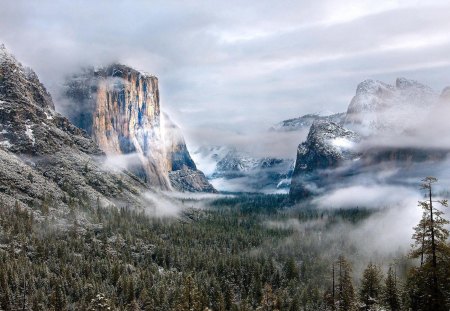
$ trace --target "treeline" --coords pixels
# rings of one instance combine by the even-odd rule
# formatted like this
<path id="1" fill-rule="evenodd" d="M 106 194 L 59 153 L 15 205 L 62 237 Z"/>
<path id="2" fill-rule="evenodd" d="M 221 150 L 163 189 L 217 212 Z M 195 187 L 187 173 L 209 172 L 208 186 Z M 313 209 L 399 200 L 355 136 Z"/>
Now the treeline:
<path id="1" fill-rule="evenodd" d="M 381 268 L 373 263 L 369 263 L 362 276 L 359 291 L 354 290 L 351 265 L 342 255 L 337 261 L 332 263 L 332 285 L 325 295 L 328 310 L 381 310 L 446 311 L 450 310 L 450 246 L 448 242 L 449 232 L 446 227 L 450 223 L 443 216 L 443 212 L 436 208 L 436 205 L 448 207 L 448 200 L 433 200 L 432 185 L 437 182 L 436 178 L 428 177 L 423 180 L 422 189 L 426 190 L 426 200 L 418 202 L 423 212 L 420 222 L 414 229 L 412 248 L 409 257 L 417 261 L 419 265 L 412 268 L 407 272 L 406 279 L 403 284 L 399 284 L 397 274 L 391 266 L 384 277 Z"/>

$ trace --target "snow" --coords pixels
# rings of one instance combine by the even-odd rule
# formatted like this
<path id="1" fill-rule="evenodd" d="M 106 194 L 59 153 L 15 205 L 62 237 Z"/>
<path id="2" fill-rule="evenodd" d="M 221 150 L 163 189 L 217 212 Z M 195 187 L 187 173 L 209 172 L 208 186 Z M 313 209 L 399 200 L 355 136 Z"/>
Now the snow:
<path id="1" fill-rule="evenodd" d="M 331 141 L 331 144 L 336 147 L 341 148 L 349 149 L 353 147 L 355 143 L 346 138 L 342 137 L 337 137 Z"/>
<path id="2" fill-rule="evenodd" d="M 44 111 L 44 115 L 45 114 L 47 119 L 50 120 L 54 119 L 53 118 L 53 116 L 48 114 L 48 113 Z"/>
<path id="3" fill-rule="evenodd" d="M 408 130 L 412 126 L 424 118 L 433 105 L 438 102 L 439 95 L 430 88 L 416 81 L 403 78 L 397 78 L 395 85 L 390 85 L 379 81 L 369 80 L 364 81 L 358 85 L 355 97 L 351 101 L 349 108 L 350 113 L 347 115 L 345 126 L 365 136 L 369 136 L 377 133 L 381 131 L 388 131 L 398 133 Z"/>
<path id="4" fill-rule="evenodd" d="M 7 140 L 3 140 L 5 141 L 0 141 L 0 146 L 6 147 L 7 148 L 11 148 L 13 145 Z"/>
<path id="5" fill-rule="evenodd" d="M 31 141 L 33 146 L 35 145 L 35 138 L 33 132 L 32 128 L 31 130 L 31 125 L 26 124 L 26 129 L 25 133 L 27 136 Z"/>

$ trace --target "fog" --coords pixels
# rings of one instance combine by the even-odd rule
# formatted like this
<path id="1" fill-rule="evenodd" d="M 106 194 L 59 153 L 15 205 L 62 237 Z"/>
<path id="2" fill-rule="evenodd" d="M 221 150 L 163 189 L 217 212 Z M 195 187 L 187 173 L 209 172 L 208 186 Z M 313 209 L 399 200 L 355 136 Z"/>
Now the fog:
<path id="1" fill-rule="evenodd" d="M 186 132 L 189 146 L 217 144 L 217 139 L 213 135 L 199 136 L 198 133 L 222 133 L 221 138 L 229 137 L 236 145 L 258 145 L 258 134 L 281 120 L 325 110 L 336 112 L 345 111 L 358 83 L 368 77 L 390 82 L 399 75 L 422 81 L 439 91 L 448 84 L 448 72 L 450 65 L 450 36 L 447 30 L 450 25 L 447 13 L 450 8 L 448 1 L 438 0 L 424 2 L 399 0 L 378 2 L 349 0 L 341 1 L 285 1 L 278 3 L 266 0 L 250 2 L 193 1 L 173 2 L 159 1 L 130 3 L 122 1 L 11 1 L 3 0 L 1 4 L 0 19 L 0 39 L 21 61 L 35 69 L 55 98 L 65 76 L 76 71 L 82 66 L 97 66 L 115 62 L 121 62 L 158 76 L 160 82 L 162 106 Z M 300 139 L 293 141 L 289 139 L 286 144 L 271 145 L 264 142 L 255 149 L 270 152 L 298 144 Z"/>

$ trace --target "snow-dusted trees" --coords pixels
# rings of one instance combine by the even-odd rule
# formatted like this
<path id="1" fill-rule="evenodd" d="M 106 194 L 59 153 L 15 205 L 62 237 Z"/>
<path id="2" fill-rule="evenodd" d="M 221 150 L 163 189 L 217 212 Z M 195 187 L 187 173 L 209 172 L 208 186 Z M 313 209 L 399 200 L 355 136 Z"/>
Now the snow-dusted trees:
<path id="1" fill-rule="evenodd" d="M 410 305 L 417 310 L 431 310 L 435 311 L 444 310 L 448 310 L 450 307 L 448 299 L 450 292 L 450 284 L 449 280 L 450 274 L 450 248 L 447 241 L 449 236 L 449 232 L 445 227 L 449 223 L 443 216 L 443 212 L 437 209 L 434 205 L 438 204 L 447 208 L 447 200 L 433 200 L 433 186 L 438 180 L 433 177 L 426 177 L 422 182 L 422 187 L 426 192 L 427 199 L 423 201 L 419 201 L 419 205 L 423 210 L 423 216 L 419 223 L 414 229 L 413 239 L 414 243 L 410 254 L 412 258 L 420 259 L 420 266 L 411 270 L 409 274 L 407 287 L 409 294 Z"/>
<path id="2" fill-rule="evenodd" d="M 380 299 L 382 292 L 382 283 L 381 285 L 382 277 L 382 273 L 380 268 L 372 263 L 369 263 L 365 270 L 364 270 L 359 294 L 361 303 L 364 310 L 371 310 L 380 304 Z"/>

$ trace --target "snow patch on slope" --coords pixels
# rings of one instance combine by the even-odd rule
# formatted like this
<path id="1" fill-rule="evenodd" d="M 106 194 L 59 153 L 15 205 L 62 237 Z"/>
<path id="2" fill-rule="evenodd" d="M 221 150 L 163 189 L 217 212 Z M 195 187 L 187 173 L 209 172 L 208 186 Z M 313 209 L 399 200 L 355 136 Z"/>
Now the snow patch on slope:
<path id="1" fill-rule="evenodd" d="M 31 125 L 27 124 L 26 123 L 26 128 L 25 133 L 28 138 L 29 138 L 32 143 L 33 147 L 35 144 L 35 139 L 32 128 L 31 129 Z"/>

